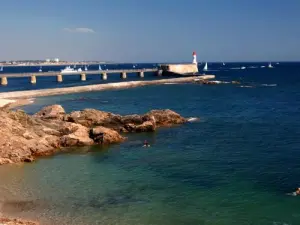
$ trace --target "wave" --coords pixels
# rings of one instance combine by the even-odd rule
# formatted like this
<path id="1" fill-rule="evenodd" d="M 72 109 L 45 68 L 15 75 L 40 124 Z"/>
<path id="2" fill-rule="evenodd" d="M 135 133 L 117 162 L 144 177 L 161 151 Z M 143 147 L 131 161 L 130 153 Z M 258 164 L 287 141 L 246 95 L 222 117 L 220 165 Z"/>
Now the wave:
<path id="1" fill-rule="evenodd" d="M 238 87 L 247 88 L 254 88 L 254 86 L 245 85 L 242 85 Z"/>
<path id="2" fill-rule="evenodd" d="M 168 82 L 163 84 L 167 85 L 171 85 L 176 84 L 178 83 Z"/>
<path id="3" fill-rule="evenodd" d="M 272 87 L 277 86 L 277 84 L 263 84 L 260 86 Z"/>
<path id="4" fill-rule="evenodd" d="M 186 120 L 189 122 L 195 122 L 201 120 L 199 118 L 195 117 L 191 117 Z"/>

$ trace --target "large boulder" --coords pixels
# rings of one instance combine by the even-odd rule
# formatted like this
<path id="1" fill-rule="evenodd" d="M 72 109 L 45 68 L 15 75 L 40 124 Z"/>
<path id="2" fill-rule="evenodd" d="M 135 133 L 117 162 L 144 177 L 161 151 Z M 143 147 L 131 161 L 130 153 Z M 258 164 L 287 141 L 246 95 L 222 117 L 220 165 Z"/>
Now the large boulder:
<path id="1" fill-rule="evenodd" d="M 183 117 L 177 113 L 171 110 L 167 109 L 165 110 L 153 110 L 146 114 L 147 115 L 154 118 L 155 121 L 157 126 L 168 126 L 176 124 L 182 124 L 188 121 Z"/>
<path id="2" fill-rule="evenodd" d="M 90 131 L 90 137 L 96 142 L 94 143 L 104 144 L 108 144 L 119 143 L 125 140 L 126 139 L 122 136 L 116 131 L 112 129 L 107 128 L 102 126 L 97 126 L 99 127 L 92 128 Z"/>
<path id="3" fill-rule="evenodd" d="M 97 126 L 114 127 L 119 126 L 120 122 L 121 116 L 106 112 L 98 110 L 92 109 L 84 109 L 86 110 L 79 111 L 75 111 L 65 116 L 65 121 L 72 122 L 88 127 Z"/>
<path id="4" fill-rule="evenodd" d="M 64 108 L 60 105 L 51 105 L 43 108 L 38 112 L 35 114 L 34 115 L 34 116 L 46 119 L 62 119 L 64 117 L 65 113 L 65 112 Z"/>
<path id="5" fill-rule="evenodd" d="M 80 146 L 91 145 L 94 143 L 92 139 L 89 136 L 89 129 L 86 127 L 79 124 L 71 123 L 67 122 L 61 129 L 60 131 L 62 135 L 61 139 L 60 137 L 60 142 L 61 146 L 65 147 L 76 146 Z"/>

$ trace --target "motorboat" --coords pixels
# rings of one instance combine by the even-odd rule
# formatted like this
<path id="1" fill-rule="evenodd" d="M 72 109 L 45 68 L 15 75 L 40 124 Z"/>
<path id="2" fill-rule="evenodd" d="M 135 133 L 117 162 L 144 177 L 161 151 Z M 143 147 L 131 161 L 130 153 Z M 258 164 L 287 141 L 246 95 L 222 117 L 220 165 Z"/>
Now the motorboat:
<path id="1" fill-rule="evenodd" d="M 82 71 L 80 67 L 78 70 L 74 70 L 76 69 L 69 67 L 71 66 L 68 66 L 61 70 L 61 73 L 64 74 L 77 73 Z"/>

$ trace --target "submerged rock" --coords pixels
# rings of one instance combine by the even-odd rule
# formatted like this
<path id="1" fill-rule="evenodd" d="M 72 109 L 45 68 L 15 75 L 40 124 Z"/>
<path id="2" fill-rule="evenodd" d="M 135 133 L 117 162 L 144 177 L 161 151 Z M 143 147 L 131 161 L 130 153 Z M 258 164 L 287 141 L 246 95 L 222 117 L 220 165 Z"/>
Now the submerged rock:
<path id="1" fill-rule="evenodd" d="M 82 146 L 97 144 L 106 144 L 119 143 L 126 139 L 118 132 L 154 132 L 158 127 L 184 123 L 188 121 L 173 110 L 153 110 L 143 115 L 128 115 L 124 116 L 92 109 L 87 109 L 66 114 L 62 106 L 58 105 L 53 105 L 44 108 L 32 116 L 28 115 L 22 111 L 12 111 L 5 109 L 0 109 L 0 165 L 9 163 L 28 162 L 32 162 L 38 156 L 44 156 L 51 155 L 60 151 L 61 147 Z"/>

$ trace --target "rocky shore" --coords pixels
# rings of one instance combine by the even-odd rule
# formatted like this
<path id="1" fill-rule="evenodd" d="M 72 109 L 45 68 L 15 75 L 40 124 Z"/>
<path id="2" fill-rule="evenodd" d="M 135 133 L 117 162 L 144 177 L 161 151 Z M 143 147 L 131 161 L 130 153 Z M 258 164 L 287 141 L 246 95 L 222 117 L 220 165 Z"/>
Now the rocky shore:
<path id="1" fill-rule="evenodd" d="M 29 115 L 20 110 L 14 111 L 10 110 L 8 105 L 0 109 L 0 133 L 1 137 L 0 142 L 0 165 L 9 163 L 32 162 L 38 157 L 52 155 L 64 150 L 66 147 L 94 145 L 105 145 L 122 142 L 127 139 L 121 133 L 136 132 L 152 132 L 160 127 L 186 123 L 187 120 L 174 111 L 168 110 L 153 110 L 143 115 L 127 115 L 123 116 L 93 109 L 85 109 L 81 111 L 74 111 L 67 114 L 62 106 L 58 105 L 47 106 L 40 111 L 33 115 Z"/>

